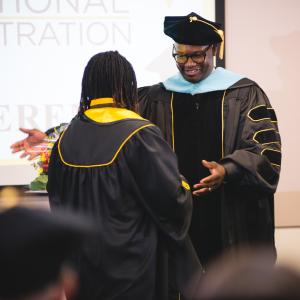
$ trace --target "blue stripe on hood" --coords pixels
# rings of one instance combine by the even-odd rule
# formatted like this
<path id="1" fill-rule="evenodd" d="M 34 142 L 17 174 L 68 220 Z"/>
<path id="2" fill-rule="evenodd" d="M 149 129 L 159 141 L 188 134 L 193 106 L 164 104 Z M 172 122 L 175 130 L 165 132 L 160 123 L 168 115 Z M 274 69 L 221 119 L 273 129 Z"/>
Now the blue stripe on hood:
<path id="1" fill-rule="evenodd" d="M 167 90 L 176 92 L 185 93 L 193 95 L 203 93 L 215 91 L 225 90 L 241 79 L 246 77 L 234 73 L 223 68 L 219 67 L 214 69 L 210 75 L 204 79 L 199 82 L 195 83 L 191 83 L 184 79 L 182 75 L 179 73 L 167 79 L 163 84 Z"/>

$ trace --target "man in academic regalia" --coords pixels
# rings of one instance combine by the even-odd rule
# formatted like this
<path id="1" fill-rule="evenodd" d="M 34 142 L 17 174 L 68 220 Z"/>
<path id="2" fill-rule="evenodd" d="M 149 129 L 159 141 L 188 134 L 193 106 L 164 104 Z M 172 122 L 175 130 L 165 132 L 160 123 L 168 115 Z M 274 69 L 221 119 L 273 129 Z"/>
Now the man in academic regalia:
<path id="1" fill-rule="evenodd" d="M 176 283 L 184 294 L 185 282 L 201 269 L 199 262 L 186 237 L 192 213 L 192 198 L 189 186 L 178 170 L 176 155 L 163 138 L 159 129 L 153 124 L 136 113 L 137 101 L 137 89 L 134 71 L 130 63 L 116 51 L 110 51 L 97 54 L 91 58 L 86 67 L 83 75 L 81 100 L 79 112 L 60 136 L 54 146 L 51 154 L 48 174 L 49 178 L 47 189 L 52 210 L 61 207 L 86 214 L 96 223 L 99 233 L 74 260 L 74 264 L 79 268 L 80 282 L 78 300 L 108 300 L 112 299 L 129 300 L 138 299 L 151 300 L 168 299 L 168 264 L 174 264 L 176 272 Z"/>
<path id="2" fill-rule="evenodd" d="M 274 243 L 274 211 L 273 200 L 279 177 L 281 158 L 281 145 L 275 113 L 265 93 L 255 82 L 225 69 L 214 67 L 214 57 L 218 51 L 222 55 L 224 44 L 224 35 L 219 24 L 205 19 L 193 12 L 186 16 L 165 16 L 164 33 L 174 40 L 172 53 L 179 73 L 158 84 L 139 89 L 139 108 L 142 115 L 156 124 L 162 130 L 164 137 L 173 148 L 178 157 L 180 171 L 194 188 L 193 215 L 189 233 L 201 261 L 206 267 L 227 248 L 233 250 L 241 246 L 267 246 L 273 248 L 274 258 L 276 254 Z"/>

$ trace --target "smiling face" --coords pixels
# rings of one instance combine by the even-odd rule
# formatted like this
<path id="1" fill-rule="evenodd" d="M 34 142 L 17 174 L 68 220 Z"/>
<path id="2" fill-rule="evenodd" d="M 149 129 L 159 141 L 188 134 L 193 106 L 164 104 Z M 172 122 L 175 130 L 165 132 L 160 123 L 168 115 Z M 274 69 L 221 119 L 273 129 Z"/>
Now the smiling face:
<path id="1" fill-rule="evenodd" d="M 197 45 L 186 45 L 174 43 L 173 55 L 175 59 L 177 67 L 184 78 L 188 81 L 194 83 L 198 82 L 206 78 L 212 71 L 214 67 L 214 60 L 213 58 L 216 52 L 216 48 L 213 44 L 210 48 L 208 45 L 199 46 Z M 175 53 L 179 58 L 183 56 L 187 55 L 187 62 L 183 63 L 176 61 Z M 199 58 L 201 55 L 205 58 L 201 62 L 197 62 L 197 57 Z"/>

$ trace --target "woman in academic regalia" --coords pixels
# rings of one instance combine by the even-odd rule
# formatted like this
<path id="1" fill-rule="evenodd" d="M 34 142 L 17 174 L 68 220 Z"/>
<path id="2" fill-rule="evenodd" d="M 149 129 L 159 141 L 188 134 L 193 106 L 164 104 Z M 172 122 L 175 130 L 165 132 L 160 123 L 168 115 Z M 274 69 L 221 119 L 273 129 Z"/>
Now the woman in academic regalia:
<path id="1" fill-rule="evenodd" d="M 181 257 L 177 261 L 179 267 L 184 266 L 189 271 L 197 269 L 197 260 L 188 263 L 180 264 L 180 260 L 185 258 L 188 241 L 185 238 L 191 220 L 192 202 L 189 186 L 179 173 L 175 154 L 164 140 L 158 128 L 135 112 L 137 108 L 137 88 L 135 74 L 131 64 L 117 52 L 110 51 L 94 55 L 88 63 L 83 74 L 81 99 L 79 112 L 74 118 L 55 144 L 50 159 L 48 189 L 51 210 L 60 207 L 81 212 L 95 220 L 100 231 L 99 236 L 90 242 L 73 260 L 79 270 L 80 278 L 79 299 L 85 300 L 128 299 L 142 299 L 146 300 L 167 299 L 167 274 L 169 257 Z M 185 270 L 181 269 L 180 277 L 183 278 Z"/>

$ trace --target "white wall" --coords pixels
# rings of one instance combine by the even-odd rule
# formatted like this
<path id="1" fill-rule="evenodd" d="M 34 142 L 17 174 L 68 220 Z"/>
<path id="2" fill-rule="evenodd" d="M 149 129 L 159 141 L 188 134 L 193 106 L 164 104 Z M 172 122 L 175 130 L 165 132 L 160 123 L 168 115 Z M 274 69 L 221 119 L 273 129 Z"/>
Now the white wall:
<path id="1" fill-rule="evenodd" d="M 300 159 L 299 151 L 300 143 L 300 136 L 299 132 L 300 126 L 299 78 L 300 62 L 299 58 L 300 50 L 300 0 L 253 0 L 249 1 L 237 0 L 225 0 L 225 7 L 226 31 L 225 33 L 226 63 L 227 68 L 245 75 L 258 83 L 268 95 L 272 104 L 276 111 L 279 123 L 279 127 L 282 139 L 282 149 L 283 153 L 281 178 L 276 196 L 276 223 L 280 226 L 291 226 L 300 225 L 300 181 L 299 177 Z"/>

